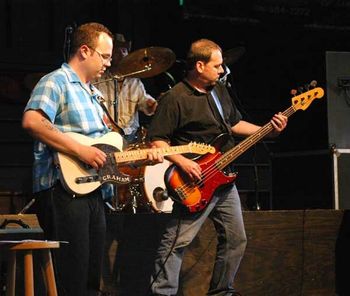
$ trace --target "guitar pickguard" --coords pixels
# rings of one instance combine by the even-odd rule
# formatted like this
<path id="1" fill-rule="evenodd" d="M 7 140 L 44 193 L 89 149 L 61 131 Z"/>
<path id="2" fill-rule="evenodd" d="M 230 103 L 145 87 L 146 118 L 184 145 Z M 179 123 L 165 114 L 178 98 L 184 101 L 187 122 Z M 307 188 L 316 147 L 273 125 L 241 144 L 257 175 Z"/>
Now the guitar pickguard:
<path id="1" fill-rule="evenodd" d="M 131 182 L 131 177 L 119 171 L 118 166 L 116 162 L 114 157 L 114 153 L 120 151 L 119 149 L 111 145 L 105 144 L 96 144 L 92 146 L 94 146 L 105 152 L 107 155 L 107 159 L 105 164 L 102 168 L 97 171 L 99 179 L 102 185 L 104 183 L 111 182 L 121 184 L 126 184 Z"/>

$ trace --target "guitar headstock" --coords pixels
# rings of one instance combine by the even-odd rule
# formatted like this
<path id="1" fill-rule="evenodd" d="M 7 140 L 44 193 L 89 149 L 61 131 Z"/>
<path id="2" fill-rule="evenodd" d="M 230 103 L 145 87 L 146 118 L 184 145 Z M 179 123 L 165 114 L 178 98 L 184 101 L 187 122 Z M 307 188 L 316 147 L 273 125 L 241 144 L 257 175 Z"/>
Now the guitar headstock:
<path id="1" fill-rule="evenodd" d="M 312 102 L 313 100 L 317 98 L 318 99 L 323 97 L 324 95 L 324 91 L 323 89 L 319 87 L 315 87 L 317 83 L 316 81 L 312 81 L 308 86 L 306 86 L 307 91 L 300 94 L 292 98 L 292 104 L 294 109 L 297 110 L 306 110 Z M 298 92 L 294 90 L 290 94 L 294 95 Z M 310 89 L 308 88 L 313 87 L 315 88 Z M 303 90 L 303 88 L 300 89 Z"/>
<path id="2" fill-rule="evenodd" d="M 202 155 L 208 153 L 214 154 L 216 150 L 215 151 L 215 147 L 212 146 L 207 144 L 198 143 L 194 142 L 191 142 L 188 144 L 189 146 L 192 154 L 193 153 Z"/>

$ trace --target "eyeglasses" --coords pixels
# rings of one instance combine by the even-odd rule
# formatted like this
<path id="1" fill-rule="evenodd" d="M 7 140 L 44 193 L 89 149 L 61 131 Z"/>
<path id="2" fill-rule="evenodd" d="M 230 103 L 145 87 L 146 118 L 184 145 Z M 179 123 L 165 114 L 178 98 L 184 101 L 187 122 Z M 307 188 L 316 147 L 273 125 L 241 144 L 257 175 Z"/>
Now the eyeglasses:
<path id="1" fill-rule="evenodd" d="M 95 49 L 88 46 L 91 50 L 97 53 L 101 59 L 105 61 L 110 62 L 112 61 L 112 57 L 108 56 L 110 55 L 100 53 L 100 52 Z"/>

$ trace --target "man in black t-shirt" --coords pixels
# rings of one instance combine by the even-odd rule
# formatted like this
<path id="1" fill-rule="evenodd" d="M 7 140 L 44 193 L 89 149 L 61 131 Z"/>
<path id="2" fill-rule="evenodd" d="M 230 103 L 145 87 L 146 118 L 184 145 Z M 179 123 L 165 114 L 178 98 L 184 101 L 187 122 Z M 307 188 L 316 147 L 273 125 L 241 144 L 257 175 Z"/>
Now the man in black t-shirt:
<path id="1" fill-rule="evenodd" d="M 186 202 L 192 198 L 191 191 L 185 191 L 196 183 L 200 189 L 206 188 L 201 182 L 208 183 L 216 181 L 215 177 L 210 180 L 210 174 L 214 177 L 219 165 L 208 167 L 183 155 L 174 155 L 167 158 L 176 165 L 181 184 L 183 175 L 188 183 L 183 185 L 184 193 L 179 203 L 174 203 L 173 216 L 162 237 L 155 261 L 155 268 L 151 282 L 151 289 L 152 295 L 177 295 L 179 276 L 185 247 L 189 245 L 198 232 L 207 217 L 211 218 L 216 228 L 218 240 L 217 254 L 210 284 L 208 295 L 240 295 L 233 289 L 233 281 L 244 253 L 247 242 L 242 215 L 240 200 L 236 187 L 233 182 L 226 186 L 218 186 L 201 211 L 194 211 Z M 193 141 L 209 143 L 222 133 L 230 135 L 222 144 L 220 149 L 225 152 L 235 146 L 232 135 L 245 136 L 250 136 L 260 129 L 260 127 L 243 120 L 239 112 L 234 105 L 226 89 L 218 80 L 223 71 L 222 65 L 223 61 L 221 48 L 214 42 L 206 39 L 202 39 L 192 43 L 187 59 L 188 72 L 186 78 L 165 94 L 160 100 L 159 105 L 149 128 L 148 135 L 152 143 L 158 147 L 183 144 Z M 276 136 L 287 126 L 287 117 L 280 113 L 274 115 L 271 121 L 272 131 L 269 136 Z"/>

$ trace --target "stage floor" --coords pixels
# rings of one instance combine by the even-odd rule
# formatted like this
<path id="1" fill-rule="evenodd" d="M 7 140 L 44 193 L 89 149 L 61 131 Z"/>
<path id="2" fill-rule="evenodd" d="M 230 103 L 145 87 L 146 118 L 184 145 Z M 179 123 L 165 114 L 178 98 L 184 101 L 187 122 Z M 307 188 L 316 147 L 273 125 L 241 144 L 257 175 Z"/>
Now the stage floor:
<path id="1" fill-rule="evenodd" d="M 336 295 L 336 289 L 339 295 L 350 295 L 350 290 L 346 271 L 350 261 L 350 216 L 347 211 L 337 210 L 292 210 L 288 211 L 244 211 L 244 218 L 248 241 L 246 252 L 237 275 L 234 285 L 244 296 L 307 295 L 327 296 Z M 104 265 L 103 290 L 109 291 L 110 295 L 141 296 L 146 296 L 147 292 L 155 254 L 161 234 L 171 214 L 108 214 L 107 219 L 108 227 L 106 251 L 106 261 Z M 205 295 L 209 284 L 216 248 L 216 235 L 212 222 L 208 220 L 186 252 L 180 276 L 180 288 L 178 296 L 198 296 Z"/>

